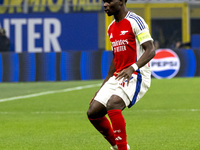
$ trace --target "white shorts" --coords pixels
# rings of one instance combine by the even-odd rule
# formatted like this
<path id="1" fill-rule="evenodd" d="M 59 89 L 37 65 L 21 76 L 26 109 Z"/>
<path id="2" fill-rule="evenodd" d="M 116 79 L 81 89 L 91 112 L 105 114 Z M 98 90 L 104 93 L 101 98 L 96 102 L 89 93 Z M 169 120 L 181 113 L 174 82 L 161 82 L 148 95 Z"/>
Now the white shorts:
<path id="1" fill-rule="evenodd" d="M 132 106 L 142 98 L 147 91 L 150 86 L 151 78 L 147 79 L 142 79 L 142 78 L 141 74 L 135 75 L 136 74 L 132 74 L 132 76 L 129 82 L 129 84 L 127 87 L 127 83 L 126 81 L 122 83 L 122 80 L 119 80 L 119 81 L 115 79 L 115 76 L 112 76 L 101 88 L 97 94 L 94 99 L 99 102 L 103 104 L 106 107 L 108 101 L 112 95 L 116 95 L 122 98 L 126 105 L 127 106 L 130 108 Z"/>

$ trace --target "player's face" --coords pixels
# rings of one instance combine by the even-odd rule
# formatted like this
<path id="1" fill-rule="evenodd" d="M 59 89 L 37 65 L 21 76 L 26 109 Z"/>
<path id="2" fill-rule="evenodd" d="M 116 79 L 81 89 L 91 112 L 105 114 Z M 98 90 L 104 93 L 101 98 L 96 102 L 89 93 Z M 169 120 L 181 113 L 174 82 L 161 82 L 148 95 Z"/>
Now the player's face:
<path id="1" fill-rule="evenodd" d="M 104 10 L 108 15 L 109 16 L 115 15 L 119 10 L 121 7 L 122 1 L 120 0 L 103 0 L 104 4 Z"/>

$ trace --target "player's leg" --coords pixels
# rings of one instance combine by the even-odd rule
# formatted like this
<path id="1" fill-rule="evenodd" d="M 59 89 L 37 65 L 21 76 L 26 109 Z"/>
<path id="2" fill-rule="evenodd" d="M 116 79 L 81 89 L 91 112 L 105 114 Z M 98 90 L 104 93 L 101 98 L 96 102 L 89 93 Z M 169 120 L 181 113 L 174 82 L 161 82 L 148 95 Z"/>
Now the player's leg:
<path id="1" fill-rule="evenodd" d="M 113 130 L 109 121 L 105 115 L 107 114 L 107 110 L 105 106 L 99 102 L 94 100 L 93 99 L 92 103 L 91 103 L 87 113 L 88 117 L 90 121 L 93 125 L 104 137 L 112 146 L 116 145 L 115 139 L 114 136 Z"/>
<path id="2" fill-rule="evenodd" d="M 118 148 L 118 150 L 127 150 L 127 140 L 126 129 L 126 125 L 125 120 L 122 114 L 122 110 L 126 107 L 126 105 L 122 98 L 116 95 L 112 95 L 107 104 L 107 112 L 112 124 L 113 129 L 116 143 Z"/>

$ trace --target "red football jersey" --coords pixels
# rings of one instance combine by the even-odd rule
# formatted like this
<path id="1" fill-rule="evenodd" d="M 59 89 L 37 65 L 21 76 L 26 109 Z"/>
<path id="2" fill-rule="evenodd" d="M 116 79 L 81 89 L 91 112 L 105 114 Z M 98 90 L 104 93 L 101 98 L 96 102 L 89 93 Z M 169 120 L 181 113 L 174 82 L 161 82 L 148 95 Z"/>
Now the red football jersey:
<path id="1" fill-rule="evenodd" d="M 144 50 L 141 45 L 143 43 L 150 40 L 154 40 L 150 37 L 148 26 L 143 19 L 139 16 L 132 12 L 128 12 L 125 18 L 119 22 L 115 22 L 115 20 L 110 24 L 108 30 L 108 34 L 110 38 L 111 43 L 114 56 L 114 60 L 116 72 L 119 72 L 128 67 L 137 61 L 141 56 L 144 52 Z M 149 66 L 145 64 L 145 66 L 140 69 L 146 70 L 144 69 L 150 70 Z"/>

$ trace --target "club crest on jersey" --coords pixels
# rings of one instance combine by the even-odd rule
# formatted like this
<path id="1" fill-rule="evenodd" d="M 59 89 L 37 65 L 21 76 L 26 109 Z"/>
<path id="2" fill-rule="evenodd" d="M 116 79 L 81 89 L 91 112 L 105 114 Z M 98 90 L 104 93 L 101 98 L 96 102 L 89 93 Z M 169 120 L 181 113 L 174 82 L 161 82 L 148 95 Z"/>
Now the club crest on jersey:
<path id="1" fill-rule="evenodd" d="M 121 31 L 121 34 L 119 35 L 124 35 L 129 31 Z"/>
<path id="2" fill-rule="evenodd" d="M 156 78 L 160 79 L 161 78 L 169 78 L 169 79 L 174 77 L 178 72 L 180 68 L 180 60 L 177 54 L 173 51 L 169 49 L 158 49 L 155 56 L 151 61 L 150 63 L 152 75 Z"/>

